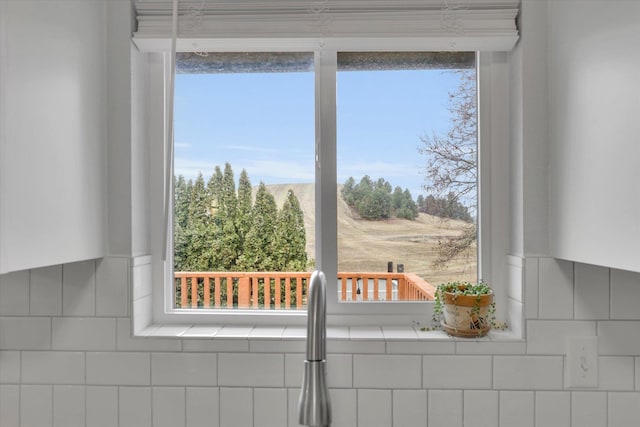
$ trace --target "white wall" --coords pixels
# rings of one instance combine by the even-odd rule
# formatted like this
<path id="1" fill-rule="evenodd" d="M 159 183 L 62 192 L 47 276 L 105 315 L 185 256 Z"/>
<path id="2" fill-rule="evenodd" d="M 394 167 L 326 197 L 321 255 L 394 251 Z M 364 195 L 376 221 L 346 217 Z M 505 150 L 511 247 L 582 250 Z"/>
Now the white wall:
<path id="1" fill-rule="evenodd" d="M 86 261 L 0 275 L 0 426 L 131 426 L 140 427 L 223 426 L 297 426 L 296 407 L 304 347 L 300 331 L 290 331 L 297 339 L 190 339 L 132 338 L 130 331 L 130 258 L 111 257 L 96 261 Z M 527 341 L 451 340 L 430 341 L 374 338 L 366 340 L 333 339 L 328 342 L 329 383 L 334 412 L 334 427 L 395 426 L 464 427 L 487 426 L 516 427 L 626 427 L 640 424 L 640 274 L 528 254 L 525 258 L 524 292 Z M 546 27 L 540 13 L 526 13 L 540 0 L 526 0 L 523 6 L 523 41 L 509 60 L 519 62 L 522 72 L 535 75 L 511 80 L 520 83 L 525 102 L 519 117 L 525 130 L 513 130 L 512 135 L 520 135 L 523 185 L 521 204 L 537 203 L 531 193 L 544 194 L 533 171 L 544 166 L 544 138 L 530 139 L 534 127 L 548 103 L 527 101 L 528 78 L 535 78 L 540 42 L 528 42 L 527 31 Z M 570 389 L 565 379 L 565 339 L 577 335 L 598 336 L 599 370 L 598 388 Z M 543 216 L 522 220 L 522 244 L 528 252 L 544 246 L 544 238 L 530 238 L 544 222 Z M 129 58 L 129 47 L 121 46 L 116 56 Z"/>
<path id="2" fill-rule="evenodd" d="M 106 75 L 104 2 L 61 1 L 2 1 L 0 5 L 0 56 L 1 60 L 0 79 L 1 96 L 0 123 L 0 271 L 4 272 L 103 256 L 106 252 Z"/>
<path id="3" fill-rule="evenodd" d="M 640 145 L 637 140 L 640 133 L 640 72 L 640 3 L 632 1 L 564 1 L 549 1 L 549 72 L 550 162 L 551 181 L 550 192 L 550 230 L 552 255 L 562 258 L 636 271 L 640 271 L 640 217 Z"/>

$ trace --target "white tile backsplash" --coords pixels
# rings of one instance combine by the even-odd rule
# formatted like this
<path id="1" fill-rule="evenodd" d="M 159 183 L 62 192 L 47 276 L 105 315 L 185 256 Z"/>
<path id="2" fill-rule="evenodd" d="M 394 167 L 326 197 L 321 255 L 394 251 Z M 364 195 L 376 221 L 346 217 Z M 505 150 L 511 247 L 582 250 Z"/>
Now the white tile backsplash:
<path id="1" fill-rule="evenodd" d="M 86 386 L 86 423 L 87 427 L 112 427 L 118 425 L 118 387 L 114 386 Z"/>
<path id="2" fill-rule="evenodd" d="M 638 303 L 640 300 L 640 273 L 611 269 L 611 319 L 636 319 L 640 318 L 640 313 L 638 309 Z"/>
<path id="3" fill-rule="evenodd" d="M 575 278 L 574 319 L 609 319 L 609 297 L 610 293 L 609 272 L 608 268 L 579 263 L 576 263 L 574 272 Z"/>
<path id="4" fill-rule="evenodd" d="M 406 390 L 398 389 L 393 391 L 392 397 L 393 423 L 393 427 L 422 427 L 427 426 L 427 390 Z"/>
<path id="5" fill-rule="evenodd" d="M 464 414 L 464 427 L 492 427 L 498 425 L 499 420 L 498 403 L 500 394 L 496 391 L 465 390 L 463 394 L 464 404 L 463 412 Z"/>
<path id="6" fill-rule="evenodd" d="M 0 424 L 13 427 L 67 425 L 108 426 L 240 426 L 279 425 L 297 426 L 297 405 L 305 346 L 302 328 L 262 327 L 184 327 L 179 331 L 195 331 L 193 338 L 133 337 L 127 308 L 128 262 L 126 258 L 85 262 L 0 276 Z M 640 387 L 640 316 L 629 303 L 638 297 L 637 274 L 533 257 L 528 257 L 525 272 L 525 304 L 528 312 L 527 340 L 515 340 L 499 334 L 482 340 L 452 339 L 443 333 L 418 331 L 408 326 L 329 328 L 327 372 L 335 426 L 353 427 L 359 425 L 452 427 L 492 425 L 503 427 L 565 427 L 580 424 L 584 406 L 594 412 L 589 420 L 620 427 L 635 421 Z M 564 339 L 569 336 L 598 334 L 599 341 L 599 387 L 595 390 L 568 392 L 564 387 Z M 549 301 L 546 285 L 538 285 L 537 279 L 560 286 L 559 296 L 571 304 L 571 316 L 559 312 L 558 300 Z M 47 285 L 53 301 L 32 301 L 30 278 L 35 271 L 37 289 Z M 26 397 L 39 403 L 37 413 L 30 413 L 33 403 L 24 404 Z M 84 402 L 80 407 L 70 406 L 70 400 Z M 16 304 L 6 304 L 6 297 L 15 298 Z M 605 277 L 611 275 L 610 293 Z M 32 307 L 39 315 L 26 315 Z M 611 311 L 606 316 L 601 302 Z"/>
<path id="7" fill-rule="evenodd" d="M 287 420 L 288 416 L 287 409 L 287 389 L 281 388 L 274 389 L 272 388 L 254 388 L 253 401 L 254 427 L 282 427 L 287 425 Z"/>
<path id="8" fill-rule="evenodd" d="M 450 339 L 446 341 L 390 341 L 386 343 L 386 352 L 392 354 L 420 354 L 418 355 L 427 354 L 451 354 L 455 353 L 456 343 Z"/>
<path id="9" fill-rule="evenodd" d="M 631 427 L 640 425 L 640 393 L 631 393 L 613 392 L 608 394 L 608 427 Z"/>
<path id="10" fill-rule="evenodd" d="M 537 319 L 539 310 L 539 259 L 536 257 L 527 257 L 525 260 L 525 270 L 524 274 L 525 278 L 524 287 L 525 319 Z"/>
<path id="11" fill-rule="evenodd" d="M 571 393 L 562 391 L 540 391 L 535 393 L 535 427 L 571 427 Z"/>
<path id="12" fill-rule="evenodd" d="M 491 388 L 492 380 L 492 358 L 488 356 L 423 356 L 423 374 L 422 387 L 429 389 L 487 389 Z"/>
<path id="13" fill-rule="evenodd" d="M 86 366 L 87 384 L 96 385 L 150 385 L 150 353 L 122 352 L 88 352 L 86 355 Z"/>
<path id="14" fill-rule="evenodd" d="M 63 265 L 62 271 L 62 307 L 64 316 L 94 316 L 96 303 L 96 287 L 95 283 L 96 277 L 94 260 L 89 260 Z"/>
<path id="15" fill-rule="evenodd" d="M 22 366 L 21 373 L 22 383 L 27 384 L 85 384 L 85 353 L 81 352 L 28 351 L 22 352 Z"/>
<path id="16" fill-rule="evenodd" d="M 96 261 L 96 316 L 127 316 L 129 304 L 128 296 L 129 280 L 129 262 L 127 258 L 109 257 Z"/>
<path id="17" fill-rule="evenodd" d="M 29 283 L 30 271 L 19 271 L 0 276 L 0 316 L 17 315 L 29 315 Z"/>
<path id="18" fill-rule="evenodd" d="M 182 350 L 188 352 L 230 352 L 234 353 L 241 352 L 249 352 L 249 343 L 248 339 L 223 339 L 217 338 L 215 339 L 184 339 L 182 342 Z"/>
<path id="19" fill-rule="evenodd" d="M 421 370 L 422 360 L 421 356 L 381 355 L 354 355 L 353 360 L 353 386 L 357 388 L 400 388 L 404 389 L 419 388 L 422 386 L 421 377 Z"/>
<path id="20" fill-rule="evenodd" d="M 222 353 L 218 355 L 218 383 L 222 386 L 245 386 L 284 387 L 284 354 Z"/>
<path id="21" fill-rule="evenodd" d="M 16 384 L 20 383 L 21 355 L 19 351 L 0 351 L 0 384 Z"/>
<path id="22" fill-rule="evenodd" d="M 186 421 L 185 387 L 152 387 L 153 422 L 153 427 L 185 427 Z"/>
<path id="23" fill-rule="evenodd" d="M 573 263 L 566 261 L 549 258 L 539 258 L 539 311 L 538 309 L 539 318 L 548 319 L 572 319 L 574 315 L 574 294 Z"/>
<path id="24" fill-rule="evenodd" d="M 493 387 L 497 389 L 506 390 L 559 390 L 563 388 L 563 360 L 562 356 L 494 356 L 494 376 Z"/>
<path id="25" fill-rule="evenodd" d="M 503 426 L 534 427 L 534 409 L 535 405 L 534 400 L 534 392 L 530 391 L 501 391 L 499 394 L 499 425 Z"/>
<path id="26" fill-rule="evenodd" d="M 565 341 L 568 336 L 596 336 L 596 322 L 584 321 L 559 321 L 529 320 L 527 323 L 527 352 L 530 354 L 554 354 L 558 355 L 565 354 Z"/>
<path id="27" fill-rule="evenodd" d="M 150 387 L 119 387 L 118 393 L 119 405 L 119 427 L 152 427 L 152 393 Z"/>
<path id="28" fill-rule="evenodd" d="M 352 427 L 357 426 L 358 408 L 358 404 L 357 389 L 329 389 L 329 395 L 332 407 L 332 427 Z M 294 391 L 293 393 L 296 397 L 300 391 Z M 300 424 L 294 423 L 295 427 Z"/>
<path id="29" fill-rule="evenodd" d="M 0 426 L 20 426 L 20 385 L 6 385 L 0 384 Z"/>
<path id="30" fill-rule="evenodd" d="M 633 357 L 605 357 L 599 357 L 598 364 L 598 385 L 600 390 L 623 391 L 634 391 L 634 364 L 635 362 Z"/>
<path id="31" fill-rule="evenodd" d="M 57 316 L 62 315 L 62 266 L 59 265 L 31 270 L 30 279 L 30 315 L 44 315 Z"/>
<path id="32" fill-rule="evenodd" d="M 168 338 L 160 338 L 136 337 L 132 336 L 131 323 L 129 318 L 117 318 L 116 331 L 116 347 L 118 351 L 157 351 L 161 352 L 172 351 L 180 351 L 182 348 L 182 343 L 180 340 Z"/>
<path id="33" fill-rule="evenodd" d="M 116 350 L 116 318 L 74 317 L 67 317 L 65 318 L 52 318 L 52 348 L 58 350 L 78 350 L 101 351 Z"/>
<path id="34" fill-rule="evenodd" d="M 20 389 L 20 427 L 53 427 L 53 386 L 49 385 L 22 385 Z"/>
<path id="35" fill-rule="evenodd" d="M 253 390 L 250 388 L 220 388 L 220 427 L 244 427 L 253 425 L 253 411 L 250 409 L 253 408 Z"/>
<path id="36" fill-rule="evenodd" d="M 53 387 L 53 427 L 85 427 L 85 386 L 55 385 Z"/>
<path id="37" fill-rule="evenodd" d="M 219 427 L 219 415 L 220 411 L 219 402 L 219 390 L 216 388 L 206 387 L 186 387 L 186 427 Z"/>
<path id="38" fill-rule="evenodd" d="M 607 425 L 607 394 L 595 392 L 572 392 L 571 402 L 572 408 L 571 415 L 572 427 L 601 427 Z"/>
<path id="39" fill-rule="evenodd" d="M 0 317 L 0 350 L 47 350 L 51 349 L 51 318 L 47 317 Z"/>
<path id="40" fill-rule="evenodd" d="M 217 386 L 217 355 L 206 353 L 151 353 L 151 380 L 153 385 L 176 386 L 180 385 L 185 386 Z"/>
<path id="41" fill-rule="evenodd" d="M 359 389 L 357 395 L 358 420 L 357 427 L 383 427 L 392 425 L 392 413 L 391 390 L 381 390 Z"/>
<path id="42" fill-rule="evenodd" d="M 597 330 L 599 350 L 599 355 L 627 355 L 629 356 L 640 355 L 640 321 L 599 321 Z"/>
<path id="43" fill-rule="evenodd" d="M 428 427 L 463 427 L 463 392 L 460 390 L 434 390 L 430 389 L 428 392 Z"/>

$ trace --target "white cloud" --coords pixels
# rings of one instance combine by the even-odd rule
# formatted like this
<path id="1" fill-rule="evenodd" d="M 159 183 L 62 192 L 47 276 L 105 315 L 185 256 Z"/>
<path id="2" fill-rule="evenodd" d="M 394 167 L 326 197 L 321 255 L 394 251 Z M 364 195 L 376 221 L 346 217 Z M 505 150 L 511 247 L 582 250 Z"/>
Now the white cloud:
<path id="1" fill-rule="evenodd" d="M 405 163 L 396 163 L 377 161 L 375 162 L 366 162 L 350 163 L 344 166 L 340 166 L 338 181 L 342 181 L 351 176 L 357 179 L 365 175 L 368 175 L 375 180 L 381 177 L 387 179 L 395 177 L 405 177 L 419 173 L 419 169 L 415 164 Z"/>
<path id="2" fill-rule="evenodd" d="M 175 142 L 174 145 L 175 148 L 182 149 L 186 149 L 191 148 L 191 143 L 185 142 Z"/>
<path id="3" fill-rule="evenodd" d="M 307 182 L 313 182 L 315 175 L 314 165 L 311 162 L 306 166 L 297 161 L 255 160 L 244 166 L 252 182 L 262 180 L 266 183 L 275 180 L 281 182 L 285 181 L 290 183 Z"/>
<path id="4" fill-rule="evenodd" d="M 258 160 L 252 160 L 247 163 L 239 165 L 233 165 L 236 179 L 237 179 L 242 169 L 246 170 L 252 183 L 256 184 L 262 180 L 266 183 L 286 183 L 313 182 L 314 178 L 314 169 L 313 164 L 306 166 L 296 161 Z M 174 172 L 176 176 L 181 175 L 187 180 L 196 178 L 198 173 L 202 173 L 206 181 L 214 173 L 215 163 L 199 160 L 180 158 L 176 158 Z"/>

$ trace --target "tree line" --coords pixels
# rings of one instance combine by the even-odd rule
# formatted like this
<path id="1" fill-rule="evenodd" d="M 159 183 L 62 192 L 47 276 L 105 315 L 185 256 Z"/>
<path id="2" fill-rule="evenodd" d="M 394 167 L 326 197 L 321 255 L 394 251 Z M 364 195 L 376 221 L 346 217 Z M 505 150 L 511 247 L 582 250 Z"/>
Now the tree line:
<path id="1" fill-rule="evenodd" d="M 289 190 L 282 207 L 278 209 L 274 198 L 264 183 L 260 182 L 254 198 L 252 186 L 246 170 L 241 171 L 236 192 L 234 173 L 230 164 L 226 163 L 223 171 L 219 166 L 215 166 L 214 172 L 206 183 L 201 172 L 195 180 L 187 180 L 181 175 L 174 178 L 174 271 L 305 271 L 307 267 L 306 238 L 303 213 L 294 191 Z"/>
<path id="2" fill-rule="evenodd" d="M 427 214 L 444 218 L 449 218 L 461 220 L 467 222 L 474 222 L 468 208 L 459 202 L 456 196 L 453 192 L 449 192 L 446 197 L 436 197 L 432 195 L 428 195 L 426 198 L 421 194 L 417 199 L 417 205 L 419 211 Z"/>
<path id="3" fill-rule="evenodd" d="M 356 184 L 354 177 L 349 177 L 344 184 L 341 191 L 343 199 L 349 207 L 355 211 L 361 218 L 369 220 L 380 220 L 395 217 L 412 220 L 418 217 L 418 209 L 408 189 L 403 190 L 398 185 L 394 189 L 390 183 L 383 178 L 374 181 L 367 174 Z"/>

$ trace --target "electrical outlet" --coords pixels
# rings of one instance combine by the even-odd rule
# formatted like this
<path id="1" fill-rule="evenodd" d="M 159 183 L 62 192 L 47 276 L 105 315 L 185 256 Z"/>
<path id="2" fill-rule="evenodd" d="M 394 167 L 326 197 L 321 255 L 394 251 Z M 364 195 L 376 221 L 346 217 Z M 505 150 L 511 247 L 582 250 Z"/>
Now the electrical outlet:
<path id="1" fill-rule="evenodd" d="M 565 338 L 566 350 L 566 374 L 567 386 L 571 388 L 593 388 L 598 387 L 598 348 L 597 337 L 593 336 L 573 336 Z"/>

